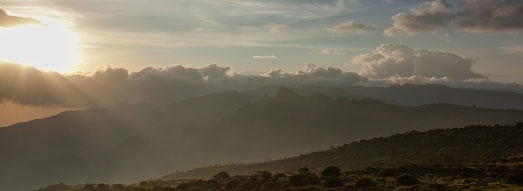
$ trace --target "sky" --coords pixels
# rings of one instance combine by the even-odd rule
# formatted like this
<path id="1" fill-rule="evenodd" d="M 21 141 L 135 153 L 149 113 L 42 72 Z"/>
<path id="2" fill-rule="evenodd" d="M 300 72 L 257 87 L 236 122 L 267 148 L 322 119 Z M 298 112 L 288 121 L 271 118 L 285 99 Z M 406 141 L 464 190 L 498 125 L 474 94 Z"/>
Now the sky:
<path id="1" fill-rule="evenodd" d="M 523 35 L 523 1 L 509 0 L 266 0 L 88 0 L 0 0 L 0 100 L 9 105 L 16 104 L 51 107 L 53 112 L 66 108 L 86 107 L 116 101 L 159 100 L 166 103 L 172 97 L 184 97 L 221 90 L 238 89 L 262 85 L 288 85 L 319 84 L 332 86 L 357 85 L 386 85 L 408 83 L 438 83 L 453 86 L 523 92 Z M 172 92 L 165 92 L 166 87 L 179 88 Z M 59 95 L 52 91 L 67 92 Z M 177 90 L 185 90 L 184 96 Z"/>

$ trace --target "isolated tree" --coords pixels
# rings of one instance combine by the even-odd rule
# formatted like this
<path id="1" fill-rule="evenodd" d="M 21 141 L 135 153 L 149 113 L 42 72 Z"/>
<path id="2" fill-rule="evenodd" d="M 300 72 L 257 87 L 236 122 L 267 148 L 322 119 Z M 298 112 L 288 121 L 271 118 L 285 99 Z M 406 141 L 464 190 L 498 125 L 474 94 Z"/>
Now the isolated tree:
<path id="1" fill-rule="evenodd" d="M 231 179 L 231 176 L 226 172 L 222 171 L 217 174 L 213 176 L 214 179 L 220 183 L 225 183 Z"/>
<path id="2" fill-rule="evenodd" d="M 322 178 L 325 178 L 331 176 L 339 176 L 341 175 L 341 171 L 339 167 L 333 166 L 329 166 L 325 168 L 321 173 Z"/>
<path id="3" fill-rule="evenodd" d="M 300 174 L 305 174 L 309 173 L 309 169 L 305 167 L 301 168 L 298 170 L 299 175 Z"/>

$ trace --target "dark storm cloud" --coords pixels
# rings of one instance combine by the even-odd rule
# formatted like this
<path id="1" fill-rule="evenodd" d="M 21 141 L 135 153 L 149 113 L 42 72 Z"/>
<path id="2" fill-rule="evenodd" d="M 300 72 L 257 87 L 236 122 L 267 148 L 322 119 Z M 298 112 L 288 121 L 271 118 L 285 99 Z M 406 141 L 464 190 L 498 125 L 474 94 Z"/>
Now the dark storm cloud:
<path id="1" fill-rule="evenodd" d="M 27 17 L 22 17 L 11 15 L 9 15 L 7 11 L 1 8 L 0 9 L 0 27 L 13 27 L 25 25 L 39 25 L 46 26 L 43 23 L 35 19 Z"/>

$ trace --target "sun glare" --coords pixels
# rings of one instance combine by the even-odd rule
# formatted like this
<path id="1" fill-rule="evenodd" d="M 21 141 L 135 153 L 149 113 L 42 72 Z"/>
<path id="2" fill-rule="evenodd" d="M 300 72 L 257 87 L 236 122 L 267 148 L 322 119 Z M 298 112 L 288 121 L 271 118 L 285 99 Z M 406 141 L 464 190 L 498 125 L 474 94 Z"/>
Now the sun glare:
<path id="1" fill-rule="evenodd" d="M 14 62 L 26 65 L 31 65 L 43 70 L 50 70 L 63 73 L 72 72 L 75 68 L 80 56 L 75 45 L 76 41 L 75 35 L 62 24 L 56 21 L 46 21 L 47 26 L 24 26 L 8 28 L 0 28 L 0 61 L 9 62 Z"/>

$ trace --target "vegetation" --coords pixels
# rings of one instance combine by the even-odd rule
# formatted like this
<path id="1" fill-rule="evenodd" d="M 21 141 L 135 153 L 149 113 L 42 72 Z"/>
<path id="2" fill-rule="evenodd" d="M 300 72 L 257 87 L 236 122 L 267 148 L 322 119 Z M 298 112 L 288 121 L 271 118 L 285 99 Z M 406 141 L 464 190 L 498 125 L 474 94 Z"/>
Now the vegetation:
<path id="1" fill-rule="evenodd" d="M 313 153 L 294 158 L 261 164 L 243 165 L 235 165 L 236 169 L 279 166 L 281 170 L 259 171 L 255 172 L 250 175 L 240 175 L 222 170 L 210 176 L 206 179 L 199 178 L 191 179 L 171 179 L 166 177 L 162 179 L 145 181 L 129 185 L 115 184 L 89 184 L 69 186 L 62 183 L 42 188 L 37 191 L 218 191 L 314 191 L 318 190 L 341 191 L 350 190 L 361 191 L 384 190 L 398 191 L 405 190 L 439 191 L 468 190 L 508 190 L 518 191 L 523 190 L 523 122 L 510 126 L 473 126 L 457 129 L 433 130 L 425 132 L 411 132 L 386 138 L 379 138 L 356 142 L 326 151 Z M 354 158 L 360 158 L 372 161 L 381 161 L 370 167 L 358 168 Z M 297 161 L 303 164 L 315 164 L 310 166 L 295 168 L 289 171 L 281 171 L 283 165 L 292 163 L 294 167 Z M 225 168 L 219 166 L 205 169 L 208 171 Z M 339 159 L 347 163 L 338 162 L 325 165 L 326 162 L 332 162 Z M 399 159 L 407 160 L 409 164 L 402 163 Z M 357 168 L 347 168 L 351 164 Z M 378 160 L 379 156 L 385 159 Z M 383 163 L 386 159 L 389 163 Z M 445 156 L 451 157 L 438 158 Z"/>
<path id="2" fill-rule="evenodd" d="M 37 191 L 245 191 L 319 191 L 323 190 L 336 191 L 354 190 L 355 191 L 386 190 L 396 191 L 403 190 L 439 191 L 468 190 L 523 190 L 523 182 L 515 176 L 517 175 L 521 178 L 523 166 L 514 164 L 510 165 L 499 165 L 442 166 L 444 165 L 422 166 L 411 165 L 392 169 L 403 174 L 399 177 L 387 176 L 379 176 L 375 169 L 370 168 L 357 171 L 346 171 L 339 176 L 331 175 L 325 178 L 320 178 L 315 174 L 307 174 L 289 172 L 289 176 L 272 176 L 267 172 L 260 172 L 250 175 L 237 175 L 230 177 L 223 176 L 226 172 L 221 172 L 213 178 L 206 180 L 201 179 L 185 180 L 161 180 L 143 181 L 136 184 L 126 185 L 90 184 L 70 186 L 61 183 L 49 186 Z M 221 178 L 227 178 L 226 182 Z"/>

